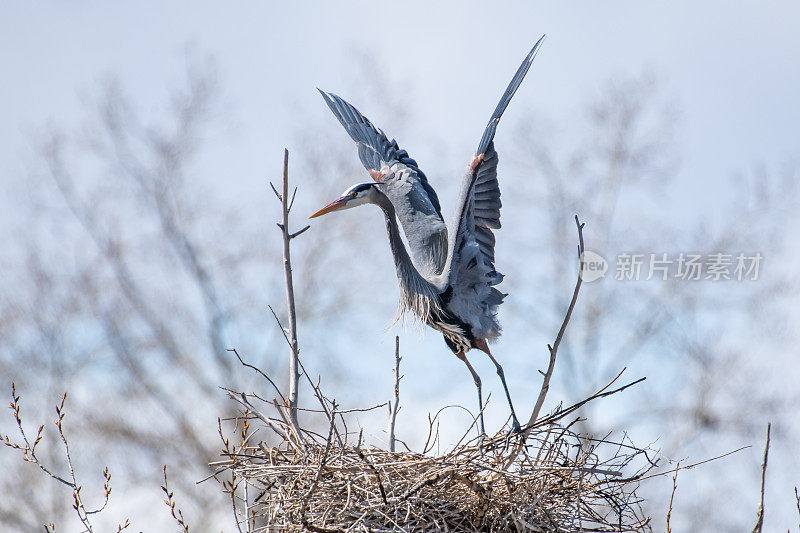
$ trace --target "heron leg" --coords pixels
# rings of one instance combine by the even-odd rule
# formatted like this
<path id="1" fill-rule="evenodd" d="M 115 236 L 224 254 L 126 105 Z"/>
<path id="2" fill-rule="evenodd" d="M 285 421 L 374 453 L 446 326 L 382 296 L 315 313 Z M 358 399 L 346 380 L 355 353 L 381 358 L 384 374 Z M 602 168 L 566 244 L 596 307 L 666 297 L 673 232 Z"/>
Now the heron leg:
<path id="1" fill-rule="evenodd" d="M 510 407 L 512 419 L 512 428 L 514 432 L 519 433 L 522 431 L 514 409 L 510 394 L 505 380 L 503 368 L 490 352 L 488 345 L 485 339 L 477 339 L 475 344 L 477 348 L 487 354 L 495 366 L 502 383 Z"/>
<path id="2" fill-rule="evenodd" d="M 479 412 L 478 418 L 480 435 L 481 437 L 485 436 L 485 431 L 483 413 L 482 396 L 481 379 L 468 360 L 464 352 L 457 352 L 455 355 L 464 362 L 472 375 L 478 392 Z"/>

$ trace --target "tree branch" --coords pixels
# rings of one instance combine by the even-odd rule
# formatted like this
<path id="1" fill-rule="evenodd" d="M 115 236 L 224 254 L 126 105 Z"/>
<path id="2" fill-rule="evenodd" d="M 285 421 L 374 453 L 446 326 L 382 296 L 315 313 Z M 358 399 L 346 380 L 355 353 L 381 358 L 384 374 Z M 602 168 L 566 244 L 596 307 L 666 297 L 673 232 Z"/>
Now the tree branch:
<path id="1" fill-rule="evenodd" d="M 538 417 L 549 389 L 550 380 L 554 370 L 558 349 L 562 340 L 576 304 L 580 288 L 582 284 L 582 276 L 584 264 L 584 253 L 585 249 L 584 245 L 583 230 L 584 224 L 580 223 L 576 214 L 575 221 L 577 227 L 579 242 L 578 248 L 579 262 L 579 269 L 578 278 L 573 293 L 572 298 L 561 326 L 553 344 L 548 346 L 550 357 L 547 371 L 544 376 L 543 383 L 535 405 L 528 422 L 523 441 L 528 437 L 535 421 Z"/>
<path id="2" fill-rule="evenodd" d="M 294 198 L 294 194 L 289 199 L 288 172 L 288 149 L 285 149 L 284 154 L 282 194 L 278 194 L 274 186 L 270 185 L 281 202 L 282 214 L 282 222 L 279 226 L 281 230 L 283 239 L 283 259 L 287 301 L 288 325 L 288 339 L 290 346 L 288 406 L 293 425 L 297 426 L 298 389 L 299 375 L 299 365 L 298 361 L 299 353 L 296 326 L 296 314 L 290 252 L 290 241 L 308 229 L 307 227 L 292 235 L 289 230 L 289 214 Z"/>
<path id="3" fill-rule="evenodd" d="M 758 509 L 756 524 L 753 529 L 753 533 L 761 533 L 763 524 L 764 512 L 764 502 L 765 482 L 765 478 L 767 466 L 770 441 L 771 423 L 768 423 L 766 441 L 764 452 L 761 475 L 760 503 Z"/>
<path id="4" fill-rule="evenodd" d="M 539 415 L 549 389 L 550 382 L 555 366 L 558 349 L 562 340 L 576 304 L 582 281 L 584 262 L 584 246 L 583 229 L 584 225 L 575 214 L 575 221 L 577 228 L 579 242 L 578 246 L 579 266 L 578 278 L 573 293 L 572 298 L 561 326 L 552 345 L 548 344 L 549 356 L 550 354 L 548 368 L 544 374 L 542 386 L 533 410 L 525 427 L 523 434 L 513 450 L 506 459 L 502 470 L 510 468 L 529 436 Z"/>
<path id="5" fill-rule="evenodd" d="M 393 454 L 395 451 L 395 431 L 396 419 L 399 409 L 399 386 L 401 377 L 399 371 L 399 369 L 401 358 L 399 350 L 399 336 L 396 336 L 395 365 L 394 363 L 394 399 L 389 402 L 389 413 L 388 430 L 387 428 L 389 451 Z"/>
<path id="6" fill-rule="evenodd" d="M 83 526 L 86 533 L 93 533 L 93 526 L 89 520 L 90 515 L 99 514 L 108 506 L 111 490 L 111 474 L 106 466 L 102 472 L 104 481 L 103 492 L 103 502 L 97 507 L 93 509 L 87 508 L 82 493 L 82 487 L 77 480 L 70 451 L 69 442 L 63 430 L 63 423 L 66 413 L 65 409 L 66 393 L 62 395 L 59 403 L 56 407 L 56 418 L 54 422 L 63 448 L 64 458 L 68 471 L 68 475 L 59 475 L 54 473 L 53 469 L 44 465 L 39 459 L 36 454 L 37 445 L 41 442 L 44 436 L 44 425 L 40 425 L 32 445 L 25 431 L 21 416 L 21 396 L 17 394 L 15 385 L 12 381 L 10 408 L 22 439 L 21 443 L 14 441 L 7 435 L 0 435 L 0 443 L 20 451 L 23 455 L 23 460 L 36 465 L 51 478 L 68 487 L 72 490 L 72 508 Z M 45 531 L 54 532 L 56 527 L 51 523 L 45 526 Z M 125 524 L 119 524 L 118 532 L 128 527 L 130 523 L 127 519 Z"/>

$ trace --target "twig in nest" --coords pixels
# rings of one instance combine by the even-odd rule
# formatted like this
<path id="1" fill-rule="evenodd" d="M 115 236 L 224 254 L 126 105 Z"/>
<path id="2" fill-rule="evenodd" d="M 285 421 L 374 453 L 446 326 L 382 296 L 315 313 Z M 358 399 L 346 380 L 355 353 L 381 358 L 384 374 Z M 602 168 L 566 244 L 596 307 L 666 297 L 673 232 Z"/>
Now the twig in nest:
<path id="1" fill-rule="evenodd" d="M 357 446 L 356 451 L 358 455 L 367 465 L 375 476 L 380 492 L 381 497 L 384 503 L 384 504 L 388 504 L 386 493 L 384 486 L 382 482 L 380 473 L 376 468 L 374 464 L 367 458 L 359 446 L 358 448 Z"/>
<path id="2" fill-rule="evenodd" d="M 307 508 L 310 500 L 319 483 L 320 476 L 326 464 L 331 447 L 335 424 L 336 406 L 334 401 L 332 415 L 330 422 L 329 430 L 324 451 L 313 481 L 311 486 L 303 499 L 302 504 L 300 509 L 301 521 L 304 527 L 309 530 L 319 533 L 337 533 L 342 530 L 336 529 L 329 529 L 316 526 L 310 523 L 306 515 Z"/>
<path id="3" fill-rule="evenodd" d="M 242 365 L 255 371 L 267 380 L 280 397 L 282 402 L 285 404 L 287 403 L 285 398 L 280 389 L 269 376 L 257 367 L 243 360 L 243 359 L 235 348 L 226 350 L 231 353 L 232 351 Z"/>
<path id="4" fill-rule="evenodd" d="M 670 474 L 676 472 L 678 469 L 683 470 L 688 470 L 701 465 L 722 459 L 726 457 L 742 451 L 751 447 L 748 445 L 701 461 L 696 462 L 686 466 L 682 466 L 662 472 L 646 475 L 637 475 L 617 480 L 618 483 L 623 484 L 633 482 L 637 483 L 645 480 Z"/>
<path id="5" fill-rule="evenodd" d="M 534 427 L 539 427 L 564 418 L 584 405 L 594 400 L 615 394 L 646 380 L 646 377 L 642 377 L 632 382 L 612 390 L 594 394 L 587 398 L 553 414 L 538 420 L 534 425 Z"/>
<path id="6" fill-rule="evenodd" d="M 301 434 L 298 429 L 293 428 L 292 436 L 279 426 L 271 419 L 265 415 L 250 402 L 245 393 L 236 393 L 233 391 L 222 388 L 227 392 L 229 397 L 250 411 L 265 423 L 286 441 L 292 443 L 293 447 L 297 447 L 304 442 Z"/>
<path id="7" fill-rule="evenodd" d="M 300 358 L 298 356 L 297 362 L 303 374 L 314 392 L 314 395 L 317 399 L 324 413 L 330 422 L 333 418 L 327 404 L 328 400 L 321 391 L 318 384 L 314 383 L 307 371 L 306 371 Z M 287 334 L 287 330 L 283 326 L 279 318 L 272 307 L 268 306 L 274 317 L 278 326 L 279 326 L 287 343 L 291 349 L 292 344 Z M 334 432 L 338 442 L 341 446 L 343 442 L 339 433 L 335 427 Z"/>

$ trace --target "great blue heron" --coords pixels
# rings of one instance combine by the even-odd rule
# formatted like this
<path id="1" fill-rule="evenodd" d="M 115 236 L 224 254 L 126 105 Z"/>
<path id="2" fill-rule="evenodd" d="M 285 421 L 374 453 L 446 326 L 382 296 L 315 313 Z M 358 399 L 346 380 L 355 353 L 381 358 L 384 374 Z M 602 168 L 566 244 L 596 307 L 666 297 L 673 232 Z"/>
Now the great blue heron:
<path id="1" fill-rule="evenodd" d="M 544 35 L 534 46 L 520 66 L 493 112 L 463 179 L 454 216 L 449 227 L 445 225 L 436 193 L 415 161 L 381 130 L 375 127 L 354 107 L 338 96 L 320 91 L 326 103 L 357 145 L 359 158 L 375 182 L 351 186 L 337 199 L 313 214 L 308 218 L 369 203 L 378 205 L 383 211 L 401 290 L 401 312 L 411 310 L 426 324 L 442 333 L 448 346 L 467 365 L 478 391 L 480 433 L 485 434 L 482 410 L 481 379 L 466 357 L 467 350 L 476 348 L 486 353 L 495 365 L 504 388 L 511 411 L 513 430 L 521 431 L 501 366 L 490 352 L 487 342 L 497 338 L 501 330 L 496 316 L 498 307 L 506 295 L 494 287 L 504 279 L 494 268 L 494 236 L 491 230 L 500 228 L 500 193 L 496 175 L 498 160 L 493 141 L 498 122 L 526 74 L 543 40 Z M 411 252 L 410 257 L 398 231 L 396 216 L 403 227 Z"/>

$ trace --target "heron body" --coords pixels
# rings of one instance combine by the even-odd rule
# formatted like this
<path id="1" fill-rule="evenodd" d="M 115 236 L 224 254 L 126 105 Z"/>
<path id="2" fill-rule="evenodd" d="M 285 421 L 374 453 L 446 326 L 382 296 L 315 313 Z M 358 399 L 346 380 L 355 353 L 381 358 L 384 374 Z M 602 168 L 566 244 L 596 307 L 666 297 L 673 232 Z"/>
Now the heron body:
<path id="1" fill-rule="evenodd" d="M 500 228 L 500 193 L 497 177 L 498 158 L 493 141 L 498 122 L 526 74 L 544 38 L 542 36 L 525 58 L 495 109 L 485 129 L 474 156 L 464 174 L 453 217 L 449 224 L 445 224 L 438 197 L 414 159 L 345 100 L 331 93 L 320 92 L 331 110 L 357 145 L 359 157 L 374 182 L 353 185 L 337 199 L 313 214 L 310 218 L 368 203 L 377 205 L 383 212 L 401 291 L 400 311 L 413 313 L 429 326 L 443 334 L 446 344 L 468 366 L 478 390 L 480 414 L 480 430 L 483 435 L 481 380 L 465 356 L 473 348 L 484 351 L 495 365 L 502 382 L 511 410 L 513 428 L 520 430 L 505 380 L 502 367 L 491 354 L 487 342 L 496 339 L 502 332 L 496 315 L 505 295 L 495 287 L 504 278 L 494 267 L 494 230 Z M 409 251 L 401 238 L 398 221 L 405 234 Z"/>

